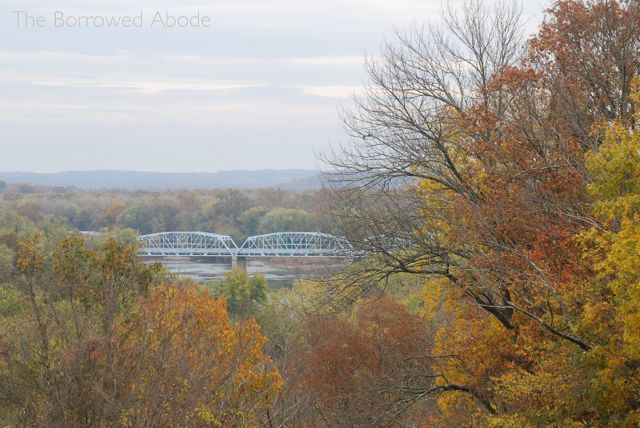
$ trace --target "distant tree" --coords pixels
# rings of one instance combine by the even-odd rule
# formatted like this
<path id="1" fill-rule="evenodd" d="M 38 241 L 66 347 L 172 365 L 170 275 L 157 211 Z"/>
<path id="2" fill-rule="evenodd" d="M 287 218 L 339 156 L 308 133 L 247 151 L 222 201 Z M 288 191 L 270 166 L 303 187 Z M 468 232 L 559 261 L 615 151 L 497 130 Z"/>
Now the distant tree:
<path id="1" fill-rule="evenodd" d="M 210 284 L 207 287 L 213 296 L 226 298 L 227 306 L 230 314 L 237 318 L 243 319 L 257 314 L 259 308 L 266 301 L 267 285 L 266 278 L 261 274 L 250 276 L 245 272 L 240 270 L 235 270 L 226 274 L 225 279 Z"/>
<path id="2" fill-rule="evenodd" d="M 96 222 L 95 213 L 90 210 L 85 208 L 80 210 L 77 214 L 74 225 L 80 230 L 93 230 Z"/>
<path id="3" fill-rule="evenodd" d="M 106 240 L 114 238 L 120 245 L 134 246 L 138 245 L 138 233 L 136 230 L 128 228 L 112 227 L 113 228 L 103 229 L 101 234 L 97 237 L 96 242 L 102 243 Z"/>
<path id="4" fill-rule="evenodd" d="M 138 231 L 142 234 L 147 234 L 152 232 L 152 218 L 146 207 L 139 205 L 135 205 L 124 210 L 118 217 L 118 226 L 139 230 Z"/>
<path id="5" fill-rule="evenodd" d="M 305 211 L 298 209 L 277 208 L 270 211 L 262 218 L 259 225 L 258 232 L 262 234 L 269 233 L 291 231 L 313 231 L 314 223 L 310 215 Z"/>
<path id="6" fill-rule="evenodd" d="M 115 226 L 117 219 L 126 208 L 126 204 L 120 200 L 115 200 L 111 202 L 97 214 L 97 221 L 101 227 L 111 227 Z"/>
<path id="7" fill-rule="evenodd" d="M 215 207 L 215 215 L 225 217 L 233 222 L 236 225 L 239 225 L 234 222 L 238 222 L 242 213 L 251 207 L 251 203 L 246 194 L 239 190 L 233 189 L 229 189 L 222 191 L 219 195 L 218 202 Z"/>
<path id="8" fill-rule="evenodd" d="M 4 191 L 7 186 L 6 182 L 0 180 L 0 193 Z"/>
<path id="9" fill-rule="evenodd" d="M 21 195 L 16 185 L 9 185 L 3 190 L 2 199 L 4 201 L 15 201 L 19 199 Z"/>
<path id="10" fill-rule="evenodd" d="M 20 194 L 30 194 L 34 192 L 34 187 L 27 183 L 20 183 L 15 186 Z"/>
<path id="11" fill-rule="evenodd" d="M 246 236 L 256 235 L 259 231 L 261 222 L 263 218 L 269 211 L 266 207 L 262 206 L 257 206 L 249 209 L 242 214 L 241 219 L 243 230 Z"/>
<path id="12" fill-rule="evenodd" d="M 0 241 L 0 284 L 7 283 L 11 279 L 13 271 L 13 262 L 15 254 L 13 250 L 5 244 Z"/>
<path id="13" fill-rule="evenodd" d="M 28 218 L 35 222 L 37 222 L 43 218 L 44 213 L 40 204 L 36 201 L 31 200 L 27 199 L 28 200 L 22 200 L 16 205 L 16 210 L 19 214 Z"/>
<path id="14" fill-rule="evenodd" d="M 287 192 L 280 189 L 264 189 L 259 192 L 258 196 L 260 203 L 270 209 L 285 207 L 288 207 L 291 202 L 292 196 L 291 192 Z"/>

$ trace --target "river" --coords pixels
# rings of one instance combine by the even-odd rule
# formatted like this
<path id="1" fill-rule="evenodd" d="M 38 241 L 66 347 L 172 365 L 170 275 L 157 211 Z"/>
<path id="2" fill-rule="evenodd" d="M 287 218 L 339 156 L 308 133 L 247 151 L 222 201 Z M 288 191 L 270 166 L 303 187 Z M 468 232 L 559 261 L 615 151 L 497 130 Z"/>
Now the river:
<path id="1" fill-rule="evenodd" d="M 343 260 L 328 259 L 247 259 L 246 267 L 248 274 L 254 274 L 259 273 L 265 275 L 270 288 L 277 289 L 284 287 L 291 287 L 297 279 L 325 277 L 347 266 L 347 262 Z M 165 258 L 162 262 L 173 273 L 189 277 L 198 282 L 204 282 L 223 279 L 226 273 L 230 271 L 231 266 L 229 261 L 212 260 L 189 258 Z"/>

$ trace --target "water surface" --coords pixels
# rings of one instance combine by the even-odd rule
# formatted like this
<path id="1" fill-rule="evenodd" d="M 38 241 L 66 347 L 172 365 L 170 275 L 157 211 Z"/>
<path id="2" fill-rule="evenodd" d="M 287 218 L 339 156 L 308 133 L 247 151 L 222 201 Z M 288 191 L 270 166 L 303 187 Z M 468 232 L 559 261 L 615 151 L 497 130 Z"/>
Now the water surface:
<path id="1" fill-rule="evenodd" d="M 298 279 L 307 279 L 327 276 L 346 266 L 347 262 L 343 260 L 318 258 L 314 259 L 253 259 L 247 260 L 246 267 L 247 272 L 252 275 L 258 273 L 262 274 L 266 277 L 269 287 L 274 289 L 289 287 Z M 231 269 L 231 260 L 217 259 L 173 258 L 166 258 L 159 261 L 167 266 L 172 273 L 189 277 L 198 282 L 221 280 Z"/>

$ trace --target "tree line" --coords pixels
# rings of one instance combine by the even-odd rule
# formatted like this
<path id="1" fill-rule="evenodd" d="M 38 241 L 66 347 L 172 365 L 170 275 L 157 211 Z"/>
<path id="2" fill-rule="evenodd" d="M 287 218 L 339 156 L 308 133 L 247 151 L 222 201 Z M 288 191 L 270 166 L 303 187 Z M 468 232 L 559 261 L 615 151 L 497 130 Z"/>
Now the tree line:
<path id="1" fill-rule="evenodd" d="M 296 192 L 277 189 L 249 190 L 223 189 L 156 192 L 144 191 L 86 191 L 70 188 L 56 188 L 20 184 L 6 186 L 0 206 L 20 214 L 30 220 L 37 223 L 47 218 L 62 221 L 67 227 L 85 231 L 98 231 L 115 228 L 132 229 L 141 234 L 179 230 L 205 231 L 232 236 L 238 242 L 242 242 L 247 236 L 284 231 L 318 231 L 328 227 L 330 223 L 322 212 L 322 195 L 320 191 Z"/>

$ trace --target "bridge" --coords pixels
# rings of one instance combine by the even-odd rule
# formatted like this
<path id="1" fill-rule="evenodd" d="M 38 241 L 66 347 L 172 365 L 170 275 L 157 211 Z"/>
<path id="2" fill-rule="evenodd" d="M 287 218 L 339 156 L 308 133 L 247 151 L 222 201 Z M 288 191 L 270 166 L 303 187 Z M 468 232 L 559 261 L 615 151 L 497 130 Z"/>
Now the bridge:
<path id="1" fill-rule="evenodd" d="M 139 247 L 138 254 L 144 256 L 188 256 L 211 257 L 230 257 L 237 254 L 238 248 L 233 239 L 229 236 L 203 232 L 165 232 L 138 236 Z"/>
<path id="2" fill-rule="evenodd" d="M 230 257 L 234 260 L 252 258 L 293 257 L 326 257 L 349 258 L 354 257 L 354 250 L 345 238 L 318 232 L 282 232 L 248 237 L 239 248 L 230 236 L 201 232 L 163 232 L 153 234 L 138 236 L 140 246 L 138 252 L 140 256 L 164 257 L 169 256 L 200 257 Z"/>
<path id="3" fill-rule="evenodd" d="M 255 257 L 351 257 L 353 254 L 353 248 L 346 239 L 327 234 L 315 232 L 285 232 L 283 233 L 274 233 L 250 237 L 246 240 L 238 251 L 238 256 Z"/>

